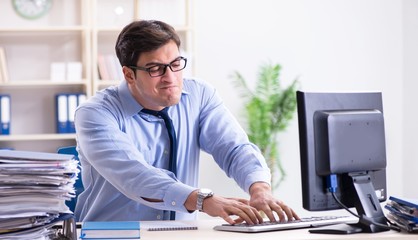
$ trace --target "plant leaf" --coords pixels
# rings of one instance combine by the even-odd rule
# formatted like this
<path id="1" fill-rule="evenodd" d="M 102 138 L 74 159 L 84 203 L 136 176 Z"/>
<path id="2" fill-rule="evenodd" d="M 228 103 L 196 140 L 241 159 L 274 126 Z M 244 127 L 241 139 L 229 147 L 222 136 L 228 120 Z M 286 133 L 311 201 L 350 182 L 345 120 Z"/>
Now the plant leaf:
<path id="1" fill-rule="evenodd" d="M 276 187 L 284 180 L 286 173 L 280 160 L 279 155 L 277 139 L 277 134 L 281 131 L 285 130 L 294 115 L 296 108 L 296 91 L 298 87 L 298 82 L 296 78 L 289 87 L 282 88 L 279 79 L 281 68 L 280 64 L 271 64 L 270 62 L 261 65 L 257 77 L 255 91 L 250 90 L 245 80 L 239 72 L 235 72 L 232 76 L 234 80 L 234 84 L 240 91 L 240 96 L 246 99 L 245 109 L 248 127 L 247 133 L 251 142 L 257 145 L 264 156 L 272 173 L 272 182 Z M 274 177 L 277 170 L 281 176 L 278 180 Z"/>

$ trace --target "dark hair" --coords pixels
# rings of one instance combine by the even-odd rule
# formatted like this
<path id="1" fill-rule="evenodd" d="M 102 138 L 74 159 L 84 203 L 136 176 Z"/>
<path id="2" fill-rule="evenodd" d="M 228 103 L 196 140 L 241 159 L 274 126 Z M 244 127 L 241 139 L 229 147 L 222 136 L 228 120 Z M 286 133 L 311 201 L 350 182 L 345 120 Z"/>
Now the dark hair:
<path id="1" fill-rule="evenodd" d="M 129 66 L 136 65 L 141 53 L 148 52 L 155 50 L 169 42 L 172 39 L 180 49 L 181 40 L 180 39 L 174 28 L 166 23 L 155 20 L 139 20 L 131 23 L 124 27 L 117 39 L 115 47 L 116 54 L 122 66 Z"/>

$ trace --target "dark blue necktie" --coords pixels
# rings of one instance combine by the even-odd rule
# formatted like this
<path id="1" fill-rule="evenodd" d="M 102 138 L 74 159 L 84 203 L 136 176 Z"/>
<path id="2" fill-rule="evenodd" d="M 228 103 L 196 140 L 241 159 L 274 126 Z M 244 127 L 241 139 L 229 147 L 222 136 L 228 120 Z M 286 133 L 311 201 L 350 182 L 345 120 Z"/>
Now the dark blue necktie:
<path id="1" fill-rule="evenodd" d="M 168 170 L 174 173 L 174 175 L 177 175 L 177 144 L 176 135 L 174 127 L 171 119 L 168 115 L 168 108 L 164 108 L 164 109 L 160 111 L 156 111 L 147 109 L 142 109 L 142 112 L 153 115 L 159 117 L 161 117 L 164 121 L 169 136 L 170 144 L 170 157 L 169 166 Z M 170 214 L 170 220 L 175 220 L 175 211 L 171 211 Z"/>

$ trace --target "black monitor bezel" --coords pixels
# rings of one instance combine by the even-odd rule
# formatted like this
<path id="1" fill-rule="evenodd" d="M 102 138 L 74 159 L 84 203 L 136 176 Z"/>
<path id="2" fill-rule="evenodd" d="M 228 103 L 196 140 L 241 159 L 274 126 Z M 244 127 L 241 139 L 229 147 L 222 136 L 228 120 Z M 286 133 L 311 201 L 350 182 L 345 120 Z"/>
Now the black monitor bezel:
<path id="1" fill-rule="evenodd" d="M 299 129 L 300 158 L 302 187 L 303 208 L 310 211 L 319 211 L 340 209 L 341 207 L 326 190 L 326 178 L 318 175 L 316 171 L 314 132 L 313 116 L 316 110 L 354 110 L 375 109 L 383 113 L 382 94 L 379 92 L 310 92 L 296 91 Z M 353 207 L 356 193 L 352 186 L 351 181 L 347 175 L 343 174 L 338 176 L 339 180 L 339 188 L 336 194 L 342 202 L 349 207 Z M 385 201 L 387 197 L 386 184 L 386 169 L 368 172 L 372 180 L 375 189 L 380 191 L 383 195 L 379 197 L 379 201 Z"/>

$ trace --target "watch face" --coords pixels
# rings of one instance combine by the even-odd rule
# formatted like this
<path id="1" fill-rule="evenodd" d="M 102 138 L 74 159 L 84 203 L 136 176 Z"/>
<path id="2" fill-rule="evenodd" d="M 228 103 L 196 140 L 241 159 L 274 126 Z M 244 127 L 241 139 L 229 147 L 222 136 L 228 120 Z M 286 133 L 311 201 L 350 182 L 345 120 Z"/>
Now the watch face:
<path id="1" fill-rule="evenodd" d="M 201 191 L 200 192 L 205 195 L 212 193 L 213 192 L 209 189 L 203 188 L 199 190 Z"/>
<path id="2" fill-rule="evenodd" d="M 201 188 L 199 191 L 201 195 L 206 196 L 210 195 L 211 196 L 213 195 L 212 190 L 205 188 Z"/>
<path id="3" fill-rule="evenodd" d="M 45 14 L 50 10 L 52 4 L 52 0 L 12 0 L 14 9 L 20 16 L 25 18 L 28 19 L 35 19 L 39 18 Z"/>

